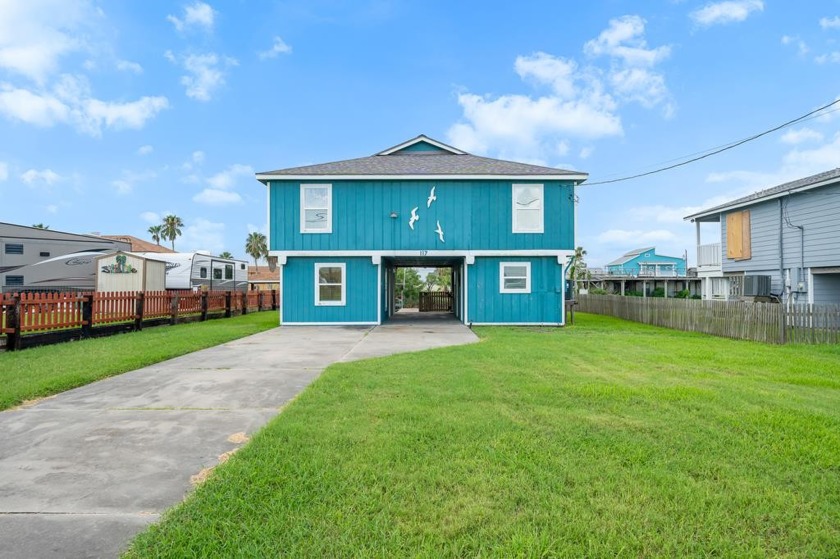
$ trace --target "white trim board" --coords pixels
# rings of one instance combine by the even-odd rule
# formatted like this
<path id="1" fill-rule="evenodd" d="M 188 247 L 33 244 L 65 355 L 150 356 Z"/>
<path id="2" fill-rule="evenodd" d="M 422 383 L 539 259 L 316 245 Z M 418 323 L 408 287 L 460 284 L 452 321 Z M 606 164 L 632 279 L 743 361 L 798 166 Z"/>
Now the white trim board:
<path id="1" fill-rule="evenodd" d="M 551 326 L 553 327 L 564 326 L 564 323 L 542 322 L 473 322 L 468 325 L 473 326 Z"/>
<path id="2" fill-rule="evenodd" d="M 411 180 L 459 181 L 470 180 L 535 181 L 573 181 L 575 186 L 588 179 L 588 174 L 552 175 L 429 175 L 339 175 L 335 174 L 321 175 L 285 175 L 257 174 L 256 179 L 261 182 L 268 181 L 347 181 L 370 180 L 402 181 Z"/>
<path id="3" fill-rule="evenodd" d="M 405 256 L 417 258 L 428 257 L 502 257 L 507 256 L 526 257 L 530 256 L 568 258 L 574 255 L 574 250 L 518 250 L 513 249 L 509 250 L 368 250 L 340 250 L 320 251 L 316 250 L 288 251 L 270 251 L 268 255 L 280 258 L 289 257 L 399 257 Z"/>
<path id="4" fill-rule="evenodd" d="M 424 135 L 421 135 L 417 137 L 406 141 L 393 147 L 380 152 L 374 155 L 382 156 L 389 155 L 419 143 L 427 143 L 438 148 L 456 155 L 464 155 L 467 153 L 463 151 L 430 138 Z"/>
<path id="5" fill-rule="evenodd" d="M 281 326 L 376 326 L 379 324 L 376 322 L 289 322 L 281 325 Z"/>

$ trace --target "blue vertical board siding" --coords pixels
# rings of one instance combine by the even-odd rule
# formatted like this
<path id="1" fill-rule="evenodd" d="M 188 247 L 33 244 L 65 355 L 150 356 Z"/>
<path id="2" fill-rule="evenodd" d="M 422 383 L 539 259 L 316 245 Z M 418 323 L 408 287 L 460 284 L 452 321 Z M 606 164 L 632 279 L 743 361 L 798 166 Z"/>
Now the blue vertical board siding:
<path id="1" fill-rule="evenodd" d="M 563 272 L 555 257 L 477 257 L 474 264 L 468 266 L 468 322 L 473 323 L 529 323 L 560 324 L 563 318 L 562 293 Z M 500 293 L 500 266 L 501 262 L 531 262 L 531 292 L 527 294 Z"/>
<path id="2" fill-rule="evenodd" d="M 324 181 L 312 180 L 303 183 L 332 184 L 332 233 L 300 233 L 300 181 L 270 181 L 270 250 L 278 251 L 400 250 L 574 250 L 574 187 L 570 181 L 451 180 L 447 181 L 402 180 L 358 180 Z M 512 182 L 543 184 L 545 197 L 544 218 L 544 233 L 513 234 L 512 229 Z M 409 226 L 410 213 L 415 207 L 419 219 L 412 230 Z M 434 185 L 436 198 L 429 207 L 427 200 Z M 438 221 L 443 229 L 443 241 L 435 232 Z"/>
<path id="3" fill-rule="evenodd" d="M 284 323 L 312 322 L 337 323 L 359 322 L 374 323 L 378 322 L 377 312 L 379 267 L 373 264 L 370 257 L 346 258 L 319 257 L 309 258 L 301 258 L 289 257 L 283 269 L 282 302 Z M 344 306 L 315 306 L 315 263 L 346 263 L 346 293 Z"/>

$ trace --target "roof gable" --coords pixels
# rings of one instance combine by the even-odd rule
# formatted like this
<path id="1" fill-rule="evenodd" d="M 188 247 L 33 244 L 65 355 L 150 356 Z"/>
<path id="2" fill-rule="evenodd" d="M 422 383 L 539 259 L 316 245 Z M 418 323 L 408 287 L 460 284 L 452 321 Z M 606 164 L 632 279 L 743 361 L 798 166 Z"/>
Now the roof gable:
<path id="1" fill-rule="evenodd" d="M 458 155 L 465 155 L 465 152 L 421 134 L 417 137 L 387 149 L 374 155 L 385 156 L 396 154 L 437 154 L 446 153 Z"/>

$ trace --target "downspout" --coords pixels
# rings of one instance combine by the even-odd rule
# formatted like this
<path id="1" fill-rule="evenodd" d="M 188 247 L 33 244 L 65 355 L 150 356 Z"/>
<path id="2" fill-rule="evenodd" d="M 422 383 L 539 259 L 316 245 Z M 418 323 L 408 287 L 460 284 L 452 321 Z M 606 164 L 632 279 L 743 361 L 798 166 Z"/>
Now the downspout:
<path id="1" fill-rule="evenodd" d="M 778 235 L 779 241 L 779 270 L 781 286 L 781 294 L 780 301 L 784 302 L 784 297 L 786 289 L 785 287 L 784 266 L 784 255 L 783 232 L 784 228 L 783 207 L 783 198 L 779 197 L 779 231 Z"/>

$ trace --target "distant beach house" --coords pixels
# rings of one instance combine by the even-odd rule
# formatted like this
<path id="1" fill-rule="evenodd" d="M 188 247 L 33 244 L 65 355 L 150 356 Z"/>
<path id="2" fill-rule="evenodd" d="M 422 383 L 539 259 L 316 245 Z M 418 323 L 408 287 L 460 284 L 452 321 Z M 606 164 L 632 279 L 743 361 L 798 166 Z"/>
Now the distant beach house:
<path id="1" fill-rule="evenodd" d="M 840 188 L 840 167 L 832 170 L 775 186 L 712 208 L 685 217 L 696 225 L 698 275 L 702 281 L 703 299 L 777 298 L 785 302 L 818 304 L 840 304 Z M 720 238 L 718 242 L 701 244 L 701 223 L 720 223 Z"/>
<path id="2" fill-rule="evenodd" d="M 450 268 L 452 278 L 452 312 L 462 322 L 472 324 L 536 324 L 557 325 L 564 324 L 564 276 L 569 258 L 574 254 L 575 187 L 587 178 L 586 173 L 480 157 L 422 135 L 367 157 L 259 173 L 255 177 L 267 187 L 269 212 L 269 256 L 277 261 L 282 294 L 281 317 L 282 324 L 379 324 L 395 313 L 395 271 L 401 267 Z"/>
<path id="3" fill-rule="evenodd" d="M 656 247 L 646 247 L 629 251 L 606 265 L 605 269 L 608 275 L 636 277 L 684 277 L 686 273 L 686 261 L 682 258 L 656 254 Z"/>

